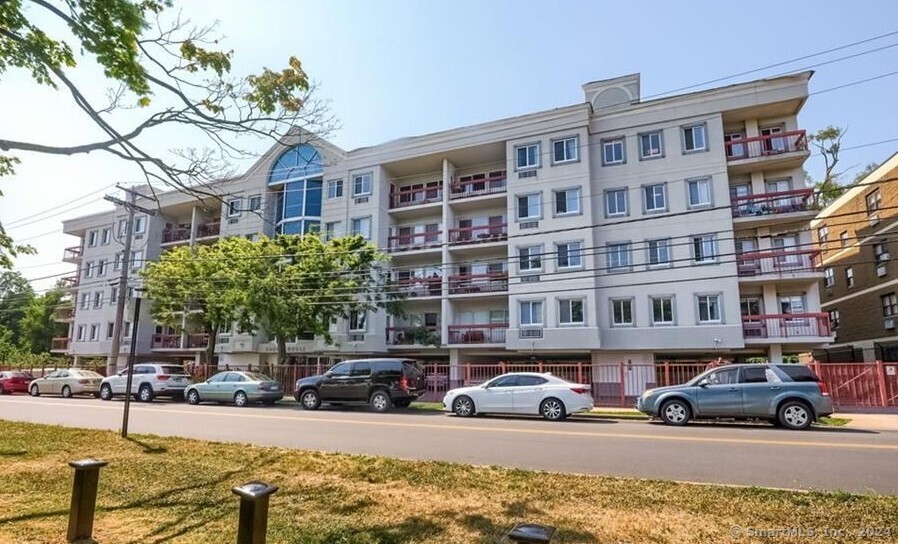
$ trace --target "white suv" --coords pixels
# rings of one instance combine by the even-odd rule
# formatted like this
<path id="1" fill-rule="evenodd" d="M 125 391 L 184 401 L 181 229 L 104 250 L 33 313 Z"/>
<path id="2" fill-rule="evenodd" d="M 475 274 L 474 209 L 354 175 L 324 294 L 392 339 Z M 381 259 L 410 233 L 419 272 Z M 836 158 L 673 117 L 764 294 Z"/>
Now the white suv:
<path id="1" fill-rule="evenodd" d="M 157 363 L 141 363 L 135 365 L 131 391 L 137 400 L 144 402 L 151 402 L 155 397 L 160 396 L 183 399 L 183 393 L 186 387 L 191 384 L 191 378 L 181 365 Z M 127 368 L 114 375 L 103 379 L 100 385 L 100 398 L 104 400 L 110 400 L 115 396 L 120 396 L 125 394 L 127 383 Z"/>

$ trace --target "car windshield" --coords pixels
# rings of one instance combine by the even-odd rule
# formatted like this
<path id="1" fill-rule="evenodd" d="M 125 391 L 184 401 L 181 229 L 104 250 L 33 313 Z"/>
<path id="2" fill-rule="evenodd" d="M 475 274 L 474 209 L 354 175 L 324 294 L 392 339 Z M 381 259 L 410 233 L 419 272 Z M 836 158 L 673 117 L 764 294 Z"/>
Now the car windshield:
<path id="1" fill-rule="evenodd" d="M 70 372 L 74 375 L 76 375 L 87 378 L 103 378 L 103 376 L 96 372 L 88 370 L 71 370 Z"/>

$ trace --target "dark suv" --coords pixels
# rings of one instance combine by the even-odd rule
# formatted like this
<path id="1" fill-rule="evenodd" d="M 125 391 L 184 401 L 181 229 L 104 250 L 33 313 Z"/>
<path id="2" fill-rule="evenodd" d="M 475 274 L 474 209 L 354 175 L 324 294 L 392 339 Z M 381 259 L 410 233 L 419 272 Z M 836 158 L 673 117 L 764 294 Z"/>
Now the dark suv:
<path id="1" fill-rule="evenodd" d="M 297 401 L 306 410 L 317 410 L 322 403 L 357 404 L 368 403 L 377 412 L 388 412 L 393 406 L 406 407 L 425 392 L 425 377 L 423 371 L 418 368 L 413 360 L 395 359 L 361 359 L 338 363 L 322 375 L 303 378 L 296 382 L 294 394 Z"/>

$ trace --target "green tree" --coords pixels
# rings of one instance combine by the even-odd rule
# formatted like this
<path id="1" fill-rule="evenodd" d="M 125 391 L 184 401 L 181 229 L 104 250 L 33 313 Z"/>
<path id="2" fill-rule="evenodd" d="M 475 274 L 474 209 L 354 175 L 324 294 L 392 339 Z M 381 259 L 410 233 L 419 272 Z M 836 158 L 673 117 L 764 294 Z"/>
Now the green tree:
<path id="1" fill-rule="evenodd" d="M 18 344 L 21 350 L 35 354 L 48 353 L 51 346 L 51 342 L 54 337 L 66 336 L 67 326 L 63 323 L 56 322 L 54 316 L 55 311 L 67 302 L 67 293 L 61 288 L 57 286 L 44 294 L 33 298 L 31 302 L 26 309 L 20 323 L 20 333 Z"/>
<path id="2" fill-rule="evenodd" d="M 879 163 L 874 162 L 870 162 L 862 169 L 856 174 L 853 180 L 852 185 L 856 185 L 873 172 L 879 167 Z"/>
<path id="3" fill-rule="evenodd" d="M 245 142 L 262 138 L 273 144 L 281 142 L 287 134 L 324 134 L 335 125 L 324 103 L 313 98 L 314 87 L 297 57 L 291 56 L 283 70 L 262 69 L 258 74 L 241 76 L 231 75 L 234 52 L 220 49 L 215 26 L 195 26 L 172 10 L 174 0 L 0 0 L 0 76 L 13 69 L 27 72 L 35 84 L 57 89 L 103 137 L 69 144 L 53 143 L 47 130 L 47 141 L 23 141 L 12 136 L 15 125 L 0 124 L 0 152 L 26 152 L 69 156 L 95 152 L 106 153 L 132 164 L 148 182 L 159 182 L 194 194 L 224 198 L 203 184 L 230 172 L 229 160 L 258 155 Z M 146 138 L 152 134 L 168 135 L 173 128 L 197 145 L 176 151 L 173 156 L 165 156 L 150 147 Z M 30 249 L 13 243 L 0 226 L 0 266 L 10 267 L 12 257 Z M 110 85 L 105 97 L 97 97 L 77 82 L 104 80 Z M 19 157 L 0 153 L 0 176 L 10 174 Z M 144 114 L 114 115 L 122 109 L 136 109 Z"/>
<path id="4" fill-rule="evenodd" d="M 809 136 L 810 142 L 818 151 L 823 158 L 825 167 L 823 179 L 813 184 L 819 207 L 824 207 L 830 204 L 843 194 L 846 188 L 839 183 L 839 179 L 843 172 L 836 172 L 836 167 L 839 162 L 842 140 L 846 132 L 843 128 L 830 125 L 814 134 Z"/>
<path id="5" fill-rule="evenodd" d="M 0 271 L 0 328 L 10 331 L 9 342 L 13 345 L 18 345 L 21 331 L 21 321 L 25 313 L 35 296 L 33 289 L 25 277 L 18 272 L 12 271 Z"/>

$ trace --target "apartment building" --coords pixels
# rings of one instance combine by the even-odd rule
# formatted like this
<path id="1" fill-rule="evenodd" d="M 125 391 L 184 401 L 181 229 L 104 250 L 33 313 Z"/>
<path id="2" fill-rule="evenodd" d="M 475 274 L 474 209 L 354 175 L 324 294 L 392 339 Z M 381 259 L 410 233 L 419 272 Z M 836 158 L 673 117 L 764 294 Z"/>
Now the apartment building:
<path id="1" fill-rule="evenodd" d="M 820 311 L 818 256 L 811 243 L 812 191 L 804 186 L 802 165 L 809 154 L 797 116 L 808 95 L 809 72 L 653 100 L 641 100 L 639 74 L 588 83 L 579 104 L 348 151 L 296 132 L 296 145 L 274 147 L 242 176 L 219 184 L 226 201 L 203 201 L 175 192 L 160 195 L 158 216 L 144 218 L 140 258 L 151 260 L 171 246 L 211 242 L 220 237 L 319 231 L 325 238 L 359 233 L 390 254 L 394 286 L 407 294 L 404 319 L 383 314 L 355 315 L 334 328 L 335 345 L 325 345 L 321 339 L 300 337 L 287 344 L 291 355 L 307 362 L 385 353 L 448 363 L 534 360 L 650 363 L 655 361 L 763 357 L 779 362 L 785 354 L 809 351 L 832 341 L 828 316 Z M 115 307 L 93 304 L 98 288 L 97 262 L 106 261 L 104 270 L 114 270 L 121 239 L 116 229 L 123 210 L 65 221 L 64 230 L 82 241 L 65 255 L 81 272 L 72 281 L 78 306 L 68 315 L 72 334 L 58 343 L 58 351 L 80 356 L 105 354 L 105 332 Z M 221 363 L 241 364 L 275 360 L 276 345 L 263 332 L 245 336 L 233 331 L 191 331 L 187 314 L 182 327 L 168 331 L 149 322 L 140 333 L 140 352 L 191 357 L 212 340 Z M 111 228 L 109 244 L 92 244 Z"/>
<path id="2" fill-rule="evenodd" d="M 898 334 L 895 329 L 898 318 L 898 279 L 891 255 L 898 250 L 893 234 L 898 224 L 898 152 L 820 212 L 812 223 L 815 239 L 822 251 L 822 264 L 824 276 L 821 280 L 822 307 L 828 314 L 835 337 L 834 344 L 814 352 L 816 359 L 826 362 L 845 362 L 881 360 L 898 361 Z"/>

